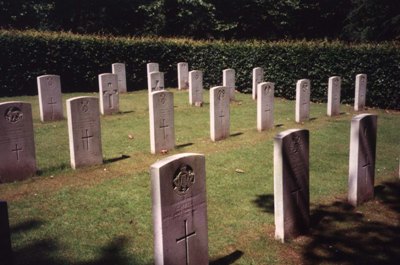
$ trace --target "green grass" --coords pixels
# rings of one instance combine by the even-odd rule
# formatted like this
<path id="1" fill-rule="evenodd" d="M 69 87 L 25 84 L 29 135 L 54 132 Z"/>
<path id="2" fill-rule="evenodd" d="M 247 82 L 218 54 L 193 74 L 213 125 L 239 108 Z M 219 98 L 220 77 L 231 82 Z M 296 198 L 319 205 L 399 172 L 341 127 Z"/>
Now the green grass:
<path id="1" fill-rule="evenodd" d="M 231 103 L 231 132 L 234 136 L 219 142 L 211 142 L 209 134 L 209 114 L 208 93 L 205 93 L 205 107 L 197 108 L 188 105 L 188 92 L 174 90 L 176 145 L 192 144 L 172 150 L 168 155 L 184 152 L 198 152 L 206 155 L 209 243 L 209 257 L 215 264 L 291 264 L 319 262 L 349 264 L 357 260 L 363 263 L 392 260 L 399 252 L 399 228 L 400 196 L 394 196 L 399 188 L 395 178 L 398 174 L 400 113 L 373 109 L 368 112 L 378 114 L 378 134 L 376 172 L 377 195 L 375 200 L 356 209 L 350 208 L 343 202 L 346 196 L 347 186 L 350 121 L 355 114 L 350 106 L 343 105 L 340 110 L 345 113 L 335 118 L 326 117 L 326 104 L 311 104 L 311 117 L 317 118 L 303 124 L 295 124 L 294 119 L 294 102 L 281 99 L 275 100 L 275 124 L 282 124 L 271 131 L 259 133 L 256 129 L 256 105 L 249 95 L 236 93 L 236 102 Z M 167 156 L 150 154 L 147 90 L 120 95 L 121 114 L 101 118 L 103 153 L 106 164 L 77 170 L 70 169 L 67 124 L 66 120 L 50 123 L 40 123 L 37 97 L 18 97 L 11 100 L 21 100 L 32 103 L 39 176 L 22 182 L 0 185 L 1 199 L 9 202 L 10 223 L 12 228 L 12 242 L 15 254 L 15 264 L 72 264 L 81 265 L 118 264 L 153 264 L 153 244 L 149 168 L 152 163 Z M 293 128 L 306 128 L 310 130 L 310 186 L 313 220 L 321 220 L 313 225 L 310 234 L 285 244 L 274 240 L 273 193 L 273 138 L 278 132 Z M 363 230 L 368 228 L 378 233 L 387 244 L 378 244 L 379 237 Z M 64 99 L 89 94 L 67 94 Z M 358 245 L 358 240 L 366 243 L 365 249 Z M 241 169 L 245 173 L 237 173 L 235 169 Z M 1 98 L 2 103 L 12 98 Z M 385 245 L 385 251 L 377 253 Z M 123 156 L 130 156 L 125 159 L 117 159 Z"/>

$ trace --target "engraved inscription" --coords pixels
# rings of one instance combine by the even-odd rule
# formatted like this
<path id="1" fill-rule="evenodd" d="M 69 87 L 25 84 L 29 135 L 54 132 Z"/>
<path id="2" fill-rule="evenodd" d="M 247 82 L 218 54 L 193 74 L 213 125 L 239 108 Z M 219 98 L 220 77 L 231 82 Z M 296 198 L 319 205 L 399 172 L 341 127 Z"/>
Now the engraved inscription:
<path id="1" fill-rule="evenodd" d="M 14 107 L 10 107 L 6 110 L 4 115 L 5 119 L 11 123 L 16 123 L 23 119 L 23 114 L 20 108 L 13 106 Z"/>
<path id="2" fill-rule="evenodd" d="M 186 260 L 186 265 L 189 265 L 189 239 L 197 234 L 196 233 L 195 231 L 188 233 L 187 220 L 184 220 L 185 232 L 184 236 L 181 237 L 176 239 L 176 243 L 178 244 L 182 242 L 185 242 L 185 246 Z"/>
<path id="3" fill-rule="evenodd" d="M 188 165 L 182 165 L 178 170 L 178 171 L 173 179 L 173 189 L 176 193 L 180 195 L 184 195 L 195 182 L 195 175 L 192 168 Z"/>

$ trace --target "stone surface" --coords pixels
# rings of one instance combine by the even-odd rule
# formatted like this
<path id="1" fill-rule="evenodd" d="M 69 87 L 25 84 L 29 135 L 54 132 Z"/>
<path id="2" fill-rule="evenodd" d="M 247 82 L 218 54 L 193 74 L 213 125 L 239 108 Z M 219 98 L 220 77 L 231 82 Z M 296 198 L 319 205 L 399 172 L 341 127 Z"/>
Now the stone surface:
<path id="1" fill-rule="evenodd" d="M 120 93 L 125 93 L 127 92 L 126 73 L 126 67 L 124 63 L 116 63 L 112 64 L 112 73 L 117 75 L 118 87 L 119 94 Z"/>
<path id="2" fill-rule="evenodd" d="M 354 107 L 355 111 L 360 111 L 364 110 L 366 102 L 367 84 L 367 75 L 365 74 L 359 74 L 356 76 L 355 91 L 355 98 Z"/>
<path id="3" fill-rule="evenodd" d="M 304 129 L 292 129 L 279 133 L 274 139 L 274 195 L 275 227 L 275 237 L 283 242 L 288 239 L 296 237 L 307 232 L 309 228 L 310 219 L 309 202 L 309 131 Z"/>
<path id="4" fill-rule="evenodd" d="M 229 106 L 230 102 L 230 97 L 229 99 L 230 90 L 226 87 L 222 86 L 218 86 L 210 89 L 210 135 L 212 141 L 216 141 L 224 139 L 229 137 L 230 131 L 230 110 Z"/>
<path id="5" fill-rule="evenodd" d="M 163 90 L 165 89 L 164 82 L 164 73 L 162 72 L 151 72 L 149 75 L 150 86 L 149 87 L 149 95 L 151 92 Z"/>
<path id="6" fill-rule="evenodd" d="M 43 75 L 37 77 L 37 82 L 39 103 L 40 117 L 42 122 L 49 121 L 60 120 L 64 119 L 63 114 L 62 95 L 61 90 L 60 76 L 56 75 Z"/>
<path id="7" fill-rule="evenodd" d="M 296 108 L 295 119 L 297 123 L 299 123 L 310 120 L 309 119 L 310 99 L 310 89 L 311 91 L 310 81 L 307 79 L 302 79 L 297 81 L 296 88 Z"/>
<path id="8" fill-rule="evenodd" d="M 202 71 L 195 70 L 189 72 L 189 102 L 191 105 L 195 105 L 197 101 L 198 102 L 203 102 L 203 75 Z"/>
<path id="9" fill-rule="evenodd" d="M 257 91 L 257 127 L 258 131 L 263 131 L 268 129 L 272 129 L 274 126 L 274 117 L 273 113 L 274 109 L 274 83 L 268 82 L 263 82 L 258 84 Z"/>
<path id="10" fill-rule="evenodd" d="M 98 80 L 99 78 L 99 89 L 100 107 L 100 111 L 102 115 L 108 115 L 120 112 L 119 111 L 119 97 L 118 82 L 118 78 L 116 74 L 106 73 L 99 75 Z"/>
<path id="11" fill-rule="evenodd" d="M 328 94 L 327 111 L 327 115 L 330 116 L 335 116 L 340 114 L 340 108 L 341 88 L 341 78 L 338 76 L 334 76 L 329 78 L 328 85 Z"/>
<path id="12" fill-rule="evenodd" d="M 0 103 L 0 112 L 2 115 L 0 119 L 0 183 L 11 182 L 26 179 L 32 176 L 36 173 L 36 166 L 35 147 L 31 104 L 17 101 Z"/>
<path id="13" fill-rule="evenodd" d="M 372 114 L 362 114 L 354 117 L 351 121 L 350 150 L 349 161 L 349 181 L 348 200 L 351 205 L 356 206 L 366 201 L 373 199 L 374 195 L 375 160 L 376 154 L 377 124 L 377 116 Z"/>
<path id="14" fill-rule="evenodd" d="M 168 157 L 153 164 L 150 169 L 151 174 L 152 192 L 152 205 L 154 236 L 154 256 L 156 265 L 208 265 L 208 236 L 206 192 L 206 186 L 205 157 L 199 154 L 185 153 Z"/>
<path id="15" fill-rule="evenodd" d="M 150 108 L 150 135 L 151 153 L 153 154 L 160 153 L 164 151 L 172 150 L 175 146 L 174 114 L 174 110 L 173 93 L 168 91 L 156 91 L 151 93 Z"/>
<path id="16" fill-rule="evenodd" d="M 148 88 L 149 91 L 151 91 L 151 84 L 150 77 L 150 73 L 155 72 L 159 72 L 159 64 L 157 63 L 148 63 L 146 67 L 147 71 Z"/>
<path id="17" fill-rule="evenodd" d="M 252 99 L 255 100 L 257 99 L 257 88 L 259 83 L 263 82 L 264 77 L 264 73 L 263 68 L 259 67 L 257 67 L 253 69 L 252 76 Z"/>
<path id="18" fill-rule="evenodd" d="M 180 62 L 177 66 L 178 78 L 178 89 L 180 90 L 189 88 L 189 68 L 188 63 L 184 62 Z"/>
<path id="19" fill-rule="evenodd" d="M 235 98 L 235 87 L 236 89 L 235 82 L 235 70 L 233 69 L 227 69 L 223 70 L 223 86 L 228 88 L 230 100 L 234 100 Z"/>
<path id="20" fill-rule="evenodd" d="M 12 263 L 12 256 L 11 235 L 10 231 L 9 222 L 8 211 L 7 202 L 3 201 L 0 201 L 0 264 L 5 265 L 11 265 Z"/>
<path id="21" fill-rule="evenodd" d="M 71 163 L 71 167 L 75 169 L 79 167 L 102 164 L 103 162 L 101 139 L 101 128 L 100 124 L 99 101 L 97 97 L 76 97 L 67 100 L 68 129 L 69 135 L 69 142 Z"/>

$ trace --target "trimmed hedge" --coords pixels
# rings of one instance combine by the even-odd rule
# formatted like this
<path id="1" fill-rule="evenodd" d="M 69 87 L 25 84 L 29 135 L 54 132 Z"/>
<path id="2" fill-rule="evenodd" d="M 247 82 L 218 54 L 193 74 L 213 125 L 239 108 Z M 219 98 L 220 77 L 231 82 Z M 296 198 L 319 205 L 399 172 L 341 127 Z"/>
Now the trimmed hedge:
<path id="1" fill-rule="evenodd" d="M 98 74 L 111 71 L 111 64 L 115 62 L 126 62 L 128 90 L 147 89 L 146 66 L 147 62 L 159 62 L 161 71 L 165 72 L 166 87 L 177 87 L 177 62 L 188 61 L 190 69 L 204 70 L 204 88 L 222 84 L 222 70 L 226 68 L 236 69 L 236 84 L 239 91 L 251 93 L 252 79 L 252 70 L 255 66 L 264 68 L 265 80 L 275 82 L 276 96 L 294 99 L 296 80 L 304 78 L 310 79 L 312 88 L 311 99 L 317 102 L 326 102 L 328 77 L 335 75 L 342 76 L 342 103 L 353 103 L 355 76 L 360 72 L 368 75 L 367 105 L 400 110 L 400 46 L 396 43 L 351 45 L 338 42 L 269 42 L 250 41 L 244 42 L 198 41 L 184 39 L 140 38 L 119 38 L 107 36 L 89 36 L 58 32 L 16 31 L 1 30 L 0 35 L 0 96 L 33 95 L 37 94 L 36 77 L 43 74 L 59 74 L 61 78 L 63 92 L 98 92 Z"/>

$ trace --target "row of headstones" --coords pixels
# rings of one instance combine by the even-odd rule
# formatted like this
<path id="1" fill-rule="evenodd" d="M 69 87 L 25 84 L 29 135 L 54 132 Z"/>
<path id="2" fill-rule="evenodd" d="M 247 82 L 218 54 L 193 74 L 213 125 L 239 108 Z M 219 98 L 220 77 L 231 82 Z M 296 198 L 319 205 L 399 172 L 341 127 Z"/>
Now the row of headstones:
<path id="1" fill-rule="evenodd" d="M 152 191 L 152 206 L 154 237 L 154 250 L 155 264 L 172 264 L 176 265 L 199 264 L 208 264 L 208 238 L 205 159 L 204 155 L 187 153 L 170 156 L 155 163 L 150 168 Z M 305 233 L 309 230 L 310 218 L 309 169 L 309 131 L 305 129 L 292 129 L 279 133 L 274 139 L 274 197 L 275 237 L 283 242 L 288 239 Z M 348 191 L 348 202 L 355 206 L 374 198 L 374 181 L 377 131 L 377 116 L 370 114 L 362 114 L 354 117 L 351 122 Z M 1 264 L 11 264 L 12 252 L 7 207 L 6 202 L 0 202 L 0 260 Z"/>
<path id="2" fill-rule="evenodd" d="M 125 64 L 121 63 L 114 63 L 112 66 L 112 73 L 103 73 L 98 76 L 99 84 L 100 111 L 102 115 L 107 115 L 119 112 L 119 93 L 124 93 L 127 91 L 126 84 L 126 79 Z M 61 85 L 60 76 L 56 75 L 43 75 L 38 77 L 37 78 L 37 83 L 39 103 L 40 117 L 42 122 L 60 120 L 64 118 L 63 111 Z"/>

